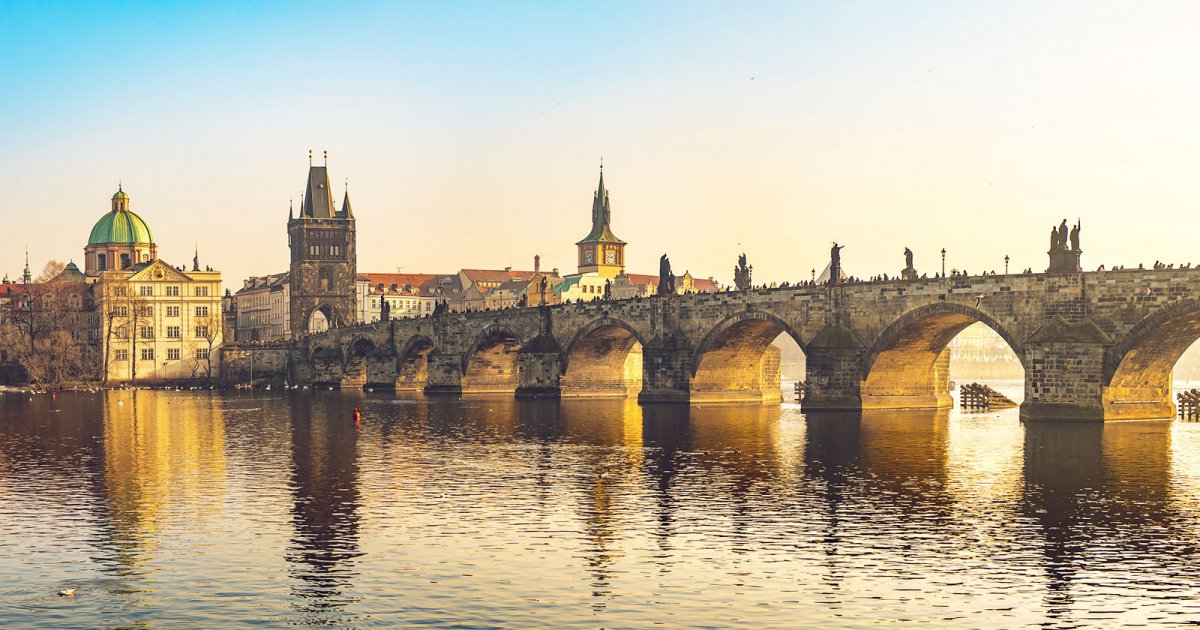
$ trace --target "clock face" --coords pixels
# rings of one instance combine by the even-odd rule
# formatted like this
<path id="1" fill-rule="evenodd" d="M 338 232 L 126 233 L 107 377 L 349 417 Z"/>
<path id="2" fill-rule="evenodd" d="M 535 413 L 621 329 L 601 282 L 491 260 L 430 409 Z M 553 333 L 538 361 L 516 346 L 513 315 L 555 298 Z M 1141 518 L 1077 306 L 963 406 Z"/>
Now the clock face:
<path id="1" fill-rule="evenodd" d="M 605 262 L 608 264 L 616 264 L 617 260 L 617 253 L 613 250 L 608 250 L 605 255 Z"/>
<path id="2" fill-rule="evenodd" d="M 583 260 L 584 264 L 591 264 L 593 261 L 593 257 L 594 255 L 592 250 L 585 250 L 583 253 Z"/>

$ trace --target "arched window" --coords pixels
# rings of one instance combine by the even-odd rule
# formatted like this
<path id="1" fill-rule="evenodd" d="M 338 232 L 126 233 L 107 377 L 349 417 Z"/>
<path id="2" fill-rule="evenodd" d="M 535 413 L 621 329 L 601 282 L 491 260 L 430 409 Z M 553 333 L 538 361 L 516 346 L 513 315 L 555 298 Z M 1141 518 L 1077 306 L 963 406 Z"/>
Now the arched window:
<path id="1" fill-rule="evenodd" d="M 121 262 L 120 268 L 123 269 L 130 267 L 130 258 L 129 254 L 123 253 L 120 256 L 120 264 Z"/>
<path id="2" fill-rule="evenodd" d="M 97 254 L 97 269 L 100 271 L 106 271 L 106 254 Z"/>

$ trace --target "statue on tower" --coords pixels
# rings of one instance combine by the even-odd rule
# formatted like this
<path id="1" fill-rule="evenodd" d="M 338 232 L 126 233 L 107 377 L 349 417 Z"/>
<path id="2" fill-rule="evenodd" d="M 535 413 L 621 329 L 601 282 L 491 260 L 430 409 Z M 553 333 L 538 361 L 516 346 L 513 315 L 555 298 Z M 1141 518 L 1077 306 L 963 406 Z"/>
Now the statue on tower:
<path id="1" fill-rule="evenodd" d="M 752 266 L 747 265 L 747 258 L 744 252 L 738 257 L 738 264 L 734 269 L 734 283 L 737 290 L 742 291 L 749 290 L 752 286 Z"/>
<path id="2" fill-rule="evenodd" d="M 1081 220 L 1076 222 L 1076 225 L 1070 230 L 1070 237 L 1071 249 L 1074 251 L 1080 251 L 1080 226 Z"/>
<path id="3" fill-rule="evenodd" d="M 1052 228 L 1051 237 L 1051 247 L 1049 251 L 1050 264 L 1046 272 L 1060 274 L 1079 273 L 1082 269 L 1080 260 L 1081 254 L 1080 239 L 1081 221 L 1070 229 L 1065 218 L 1058 227 Z"/>

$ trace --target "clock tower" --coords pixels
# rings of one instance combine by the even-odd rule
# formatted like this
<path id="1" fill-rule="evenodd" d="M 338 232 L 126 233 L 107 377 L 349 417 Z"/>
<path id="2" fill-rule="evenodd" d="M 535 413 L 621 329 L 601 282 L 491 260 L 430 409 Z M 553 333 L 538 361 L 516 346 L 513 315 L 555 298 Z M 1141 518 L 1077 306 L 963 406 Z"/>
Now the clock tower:
<path id="1" fill-rule="evenodd" d="M 622 272 L 625 266 L 624 253 L 625 242 L 616 237 L 611 230 L 611 211 L 608 193 L 605 187 L 603 176 L 603 167 L 601 166 L 599 184 L 594 196 L 592 211 L 592 228 L 588 235 L 577 243 L 578 251 L 578 273 L 583 274 L 593 272 L 605 277 L 614 278 Z"/>

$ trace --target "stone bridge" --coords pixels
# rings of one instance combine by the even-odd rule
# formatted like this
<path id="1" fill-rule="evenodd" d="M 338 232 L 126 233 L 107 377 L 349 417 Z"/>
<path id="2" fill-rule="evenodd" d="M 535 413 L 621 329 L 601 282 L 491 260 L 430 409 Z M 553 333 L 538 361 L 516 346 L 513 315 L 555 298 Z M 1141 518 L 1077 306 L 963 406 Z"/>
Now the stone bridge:
<path id="1" fill-rule="evenodd" d="M 519 397 L 638 396 L 641 403 L 780 401 L 778 356 L 767 349 L 781 332 L 795 340 L 807 357 L 806 409 L 888 409 L 949 407 L 948 344 L 964 327 L 982 321 L 1006 340 L 1023 364 L 1026 388 L 1021 418 L 1094 420 L 1172 417 L 1171 374 L 1175 362 L 1200 334 L 1200 269 L 1022 274 L 855 283 L 607 301 L 398 320 L 336 329 L 298 341 L 291 348 L 295 376 L 304 382 L 341 387 L 367 387 L 440 393 L 513 392 Z"/>

